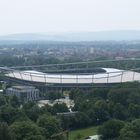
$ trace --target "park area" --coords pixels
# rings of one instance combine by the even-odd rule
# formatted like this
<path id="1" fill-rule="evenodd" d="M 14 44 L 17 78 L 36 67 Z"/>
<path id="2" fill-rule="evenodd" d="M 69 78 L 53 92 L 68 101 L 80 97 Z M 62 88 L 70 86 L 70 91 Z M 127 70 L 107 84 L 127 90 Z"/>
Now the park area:
<path id="1" fill-rule="evenodd" d="M 87 137 L 90 136 L 98 134 L 97 133 L 98 126 L 94 127 L 91 127 L 83 129 L 75 130 L 71 131 L 69 135 L 69 140 L 83 140 Z"/>

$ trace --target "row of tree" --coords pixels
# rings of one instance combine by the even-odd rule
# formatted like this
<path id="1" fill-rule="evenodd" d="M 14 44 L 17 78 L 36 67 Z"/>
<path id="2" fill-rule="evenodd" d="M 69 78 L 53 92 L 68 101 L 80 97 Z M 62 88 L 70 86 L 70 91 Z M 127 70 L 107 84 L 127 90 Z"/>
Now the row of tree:
<path id="1" fill-rule="evenodd" d="M 105 140 L 136 140 L 140 139 L 140 134 L 139 136 L 140 128 L 140 84 L 136 82 L 132 83 L 121 84 L 111 88 L 104 88 L 106 89 L 101 88 L 93 89 L 92 91 L 86 92 L 82 90 L 77 89 L 71 91 L 70 96 L 71 99 L 74 99 L 75 103 L 73 110 L 76 111 L 82 112 L 87 118 L 87 124 L 88 126 L 93 125 L 101 125 L 98 132 L 102 137 Z M 80 127 L 85 127 L 81 122 Z"/>
<path id="2" fill-rule="evenodd" d="M 25 103 L 22 107 L 16 96 L 8 97 L 9 96 L 0 95 L 0 140 L 44 140 L 51 139 L 54 134 L 55 134 L 62 133 L 61 135 L 60 137 L 58 134 L 57 138 L 58 140 L 64 137 L 64 139 L 66 134 L 62 134 L 63 130 L 63 126 L 62 128 L 61 120 L 57 117 L 56 113 L 59 112 L 67 112 L 68 110 L 67 106 L 64 104 L 59 104 L 52 107 L 51 106 L 47 106 L 40 108 L 36 103 L 32 102 Z"/>
<path id="3" fill-rule="evenodd" d="M 78 114 L 78 112 L 74 115 L 67 116 L 61 115 L 57 115 L 57 113 L 60 113 L 69 112 L 68 108 L 67 108 L 66 104 L 56 104 L 52 106 L 47 105 L 43 107 L 39 107 L 36 102 L 29 102 L 22 105 L 20 103 L 17 97 L 15 96 L 10 97 L 1 94 L 0 97 L 0 140 L 48 140 L 53 139 L 60 140 L 64 140 L 68 137 L 68 133 L 69 129 L 74 129 L 89 126 L 90 121 L 84 113 L 80 112 Z"/>
<path id="4" fill-rule="evenodd" d="M 140 84 L 136 82 L 137 83 L 129 83 L 123 84 L 110 88 L 100 88 L 94 89 L 88 92 L 80 89 L 75 89 L 70 92 L 70 98 L 74 100 L 75 106 L 71 109 L 76 112 L 75 114 L 65 115 L 57 115 L 57 113 L 61 113 L 69 111 L 65 104 L 56 104 L 52 106 L 47 105 L 43 107 L 39 107 L 36 102 L 29 102 L 21 105 L 16 95 L 11 97 L 0 94 L 0 139 L 3 140 L 46 140 L 48 139 L 65 140 L 67 136 L 67 130 L 83 128 L 90 126 L 101 125 L 99 129 L 98 133 L 102 135 L 103 139 L 113 139 L 124 140 L 128 138 L 125 132 L 129 130 L 128 136 L 131 135 L 131 136 L 128 140 L 140 138 L 138 132 L 139 132 L 140 106 Z"/>
<path id="5" fill-rule="evenodd" d="M 103 125 L 99 127 L 98 132 L 99 136 L 101 133 L 101 138 L 104 140 L 139 140 L 140 138 L 140 119 L 134 119 L 134 120 L 130 122 L 126 122 L 118 120 L 117 120 L 114 119 L 110 120 L 104 123 Z"/>

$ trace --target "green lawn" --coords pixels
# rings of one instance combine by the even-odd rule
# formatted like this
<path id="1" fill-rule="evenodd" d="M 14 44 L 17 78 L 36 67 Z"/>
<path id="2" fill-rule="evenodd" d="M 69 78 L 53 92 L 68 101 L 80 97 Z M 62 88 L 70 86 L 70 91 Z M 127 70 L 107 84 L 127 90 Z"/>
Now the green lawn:
<path id="1" fill-rule="evenodd" d="M 93 135 L 96 135 L 97 133 L 98 126 L 94 127 L 91 127 L 83 129 L 75 130 L 70 132 L 69 135 L 69 140 L 84 140 L 85 137 Z M 82 137 L 80 138 L 77 138 L 79 134 L 79 137 Z"/>

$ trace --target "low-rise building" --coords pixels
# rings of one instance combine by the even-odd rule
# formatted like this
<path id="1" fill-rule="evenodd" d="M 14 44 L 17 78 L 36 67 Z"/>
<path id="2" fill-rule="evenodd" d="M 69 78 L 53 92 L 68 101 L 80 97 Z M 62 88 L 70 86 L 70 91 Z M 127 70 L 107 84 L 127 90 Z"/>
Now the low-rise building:
<path id="1" fill-rule="evenodd" d="M 39 100 L 39 89 L 34 88 L 36 87 L 30 86 L 14 86 L 10 88 L 5 89 L 7 90 L 4 92 L 8 95 L 16 95 L 19 99 L 22 103 L 23 102 L 34 101 Z"/>

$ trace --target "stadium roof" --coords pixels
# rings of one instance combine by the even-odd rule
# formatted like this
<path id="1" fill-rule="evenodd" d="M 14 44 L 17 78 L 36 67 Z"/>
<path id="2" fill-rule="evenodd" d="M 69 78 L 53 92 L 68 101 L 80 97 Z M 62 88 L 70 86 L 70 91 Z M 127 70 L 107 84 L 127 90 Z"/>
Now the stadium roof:
<path id="1" fill-rule="evenodd" d="M 104 69 L 106 71 L 105 73 L 93 74 L 90 73 L 89 75 L 79 74 L 62 74 L 64 73 L 58 74 L 54 74 L 44 73 L 36 71 L 14 71 L 7 74 L 6 75 L 7 77 L 14 78 L 21 80 L 35 82 L 45 83 L 57 84 L 92 84 L 93 83 L 97 84 L 116 83 L 127 82 L 140 81 L 140 73 L 128 70 L 122 70 L 111 68 L 101 68 Z"/>

